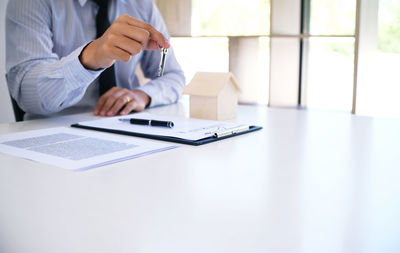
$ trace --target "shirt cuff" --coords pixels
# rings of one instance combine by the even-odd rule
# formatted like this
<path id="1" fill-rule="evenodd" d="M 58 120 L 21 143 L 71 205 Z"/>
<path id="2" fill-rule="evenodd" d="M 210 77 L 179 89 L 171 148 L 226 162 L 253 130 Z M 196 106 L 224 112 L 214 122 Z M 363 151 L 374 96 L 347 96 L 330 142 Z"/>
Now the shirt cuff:
<path id="1" fill-rule="evenodd" d="M 149 96 L 150 100 L 150 103 L 145 107 L 148 108 L 153 107 L 158 105 L 161 103 L 157 102 L 160 100 L 157 97 L 157 92 L 155 92 L 153 87 L 150 87 L 152 86 L 147 84 L 140 87 L 134 89 L 136 90 L 139 90 L 143 92 Z"/>
<path id="2" fill-rule="evenodd" d="M 66 61 L 64 70 L 65 72 L 65 77 L 67 81 L 71 84 L 71 88 L 79 88 L 83 86 L 87 86 L 93 82 L 100 74 L 104 70 L 97 70 L 95 71 L 86 69 L 82 64 L 79 59 L 79 57 L 83 49 L 87 45 L 85 45 L 78 48 L 66 57 L 62 59 Z"/>

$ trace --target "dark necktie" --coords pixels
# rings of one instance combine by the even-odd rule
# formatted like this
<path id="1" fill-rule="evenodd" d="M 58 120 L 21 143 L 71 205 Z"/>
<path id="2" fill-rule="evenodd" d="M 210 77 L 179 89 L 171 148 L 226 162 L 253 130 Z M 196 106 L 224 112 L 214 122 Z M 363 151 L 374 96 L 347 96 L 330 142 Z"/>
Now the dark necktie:
<path id="1" fill-rule="evenodd" d="M 109 0 L 93 0 L 93 2 L 97 3 L 99 7 L 99 10 L 97 14 L 96 19 L 97 38 L 101 37 L 103 34 L 108 28 L 111 25 L 108 18 L 108 10 Z M 99 79 L 99 94 L 100 96 L 116 85 L 114 65 L 112 65 L 112 66 L 106 69 L 100 74 Z"/>

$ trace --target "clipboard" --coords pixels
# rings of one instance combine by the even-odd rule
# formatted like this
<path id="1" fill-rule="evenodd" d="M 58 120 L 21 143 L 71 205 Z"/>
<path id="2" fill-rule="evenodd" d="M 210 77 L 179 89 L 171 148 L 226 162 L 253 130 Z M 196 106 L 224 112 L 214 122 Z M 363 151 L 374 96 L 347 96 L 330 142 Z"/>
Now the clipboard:
<path id="1" fill-rule="evenodd" d="M 70 126 L 72 127 L 105 132 L 137 137 L 152 139 L 190 145 L 197 146 L 225 139 L 257 131 L 262 129 L 262 127 L 253 125 L 242 125 L 233 123 L 204 120 L 154 115 L 147 113 L 137 113 L 132 115 L 101 119 L 92 121 L 79 122 Z M 178 133 L 173 130 L 158 127 L 129 125 L 129 123 L 119 123 L 119 119 L 124 118 L 134 118 L 158 119 L 164 119 L 173 120 L 175 123 L 175 131 L 179 131 L 183 128 L 189 132 L 193 130 L 206 131 L 197 126 L 203 126 L 205 130 L 207 126 L 211 126 L 226 127 L 224 131 L 212 132 L 213 128 L 201 138 L 200 132 L 193 136 Z M 179 127 L 186 124 L 186 127 Z"/>

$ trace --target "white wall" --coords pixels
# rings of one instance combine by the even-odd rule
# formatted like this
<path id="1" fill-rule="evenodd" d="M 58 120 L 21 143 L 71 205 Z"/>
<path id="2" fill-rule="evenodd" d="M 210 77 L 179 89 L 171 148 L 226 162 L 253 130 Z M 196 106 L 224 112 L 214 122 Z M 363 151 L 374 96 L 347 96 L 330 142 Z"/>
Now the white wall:
<path id="1" fill-rule="evenodd" d="M 9 95 L 8 89 L 5 78 L 5 22 L 5 18 L 6 8 L 8 0 L 0 0 L 0 123 L 4 123 L 11 122 L 15 121 Z"/>

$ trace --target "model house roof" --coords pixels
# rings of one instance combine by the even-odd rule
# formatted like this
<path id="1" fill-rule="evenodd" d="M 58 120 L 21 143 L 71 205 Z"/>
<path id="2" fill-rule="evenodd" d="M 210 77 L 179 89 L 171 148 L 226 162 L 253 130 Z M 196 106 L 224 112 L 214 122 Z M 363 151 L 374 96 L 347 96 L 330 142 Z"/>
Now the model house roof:
<path id="1" fill-rule="evenodd" d="M 213 72 L 197 72 L 191 81 L 185 89 L 184 94 L 203 96 L 217 96 L 222 90 L 225 86 L 230 84 L 234 86 L 240 94 L 241 90 L 239 86 L 232 73 L 228 72 L 223 73 Z"/>

